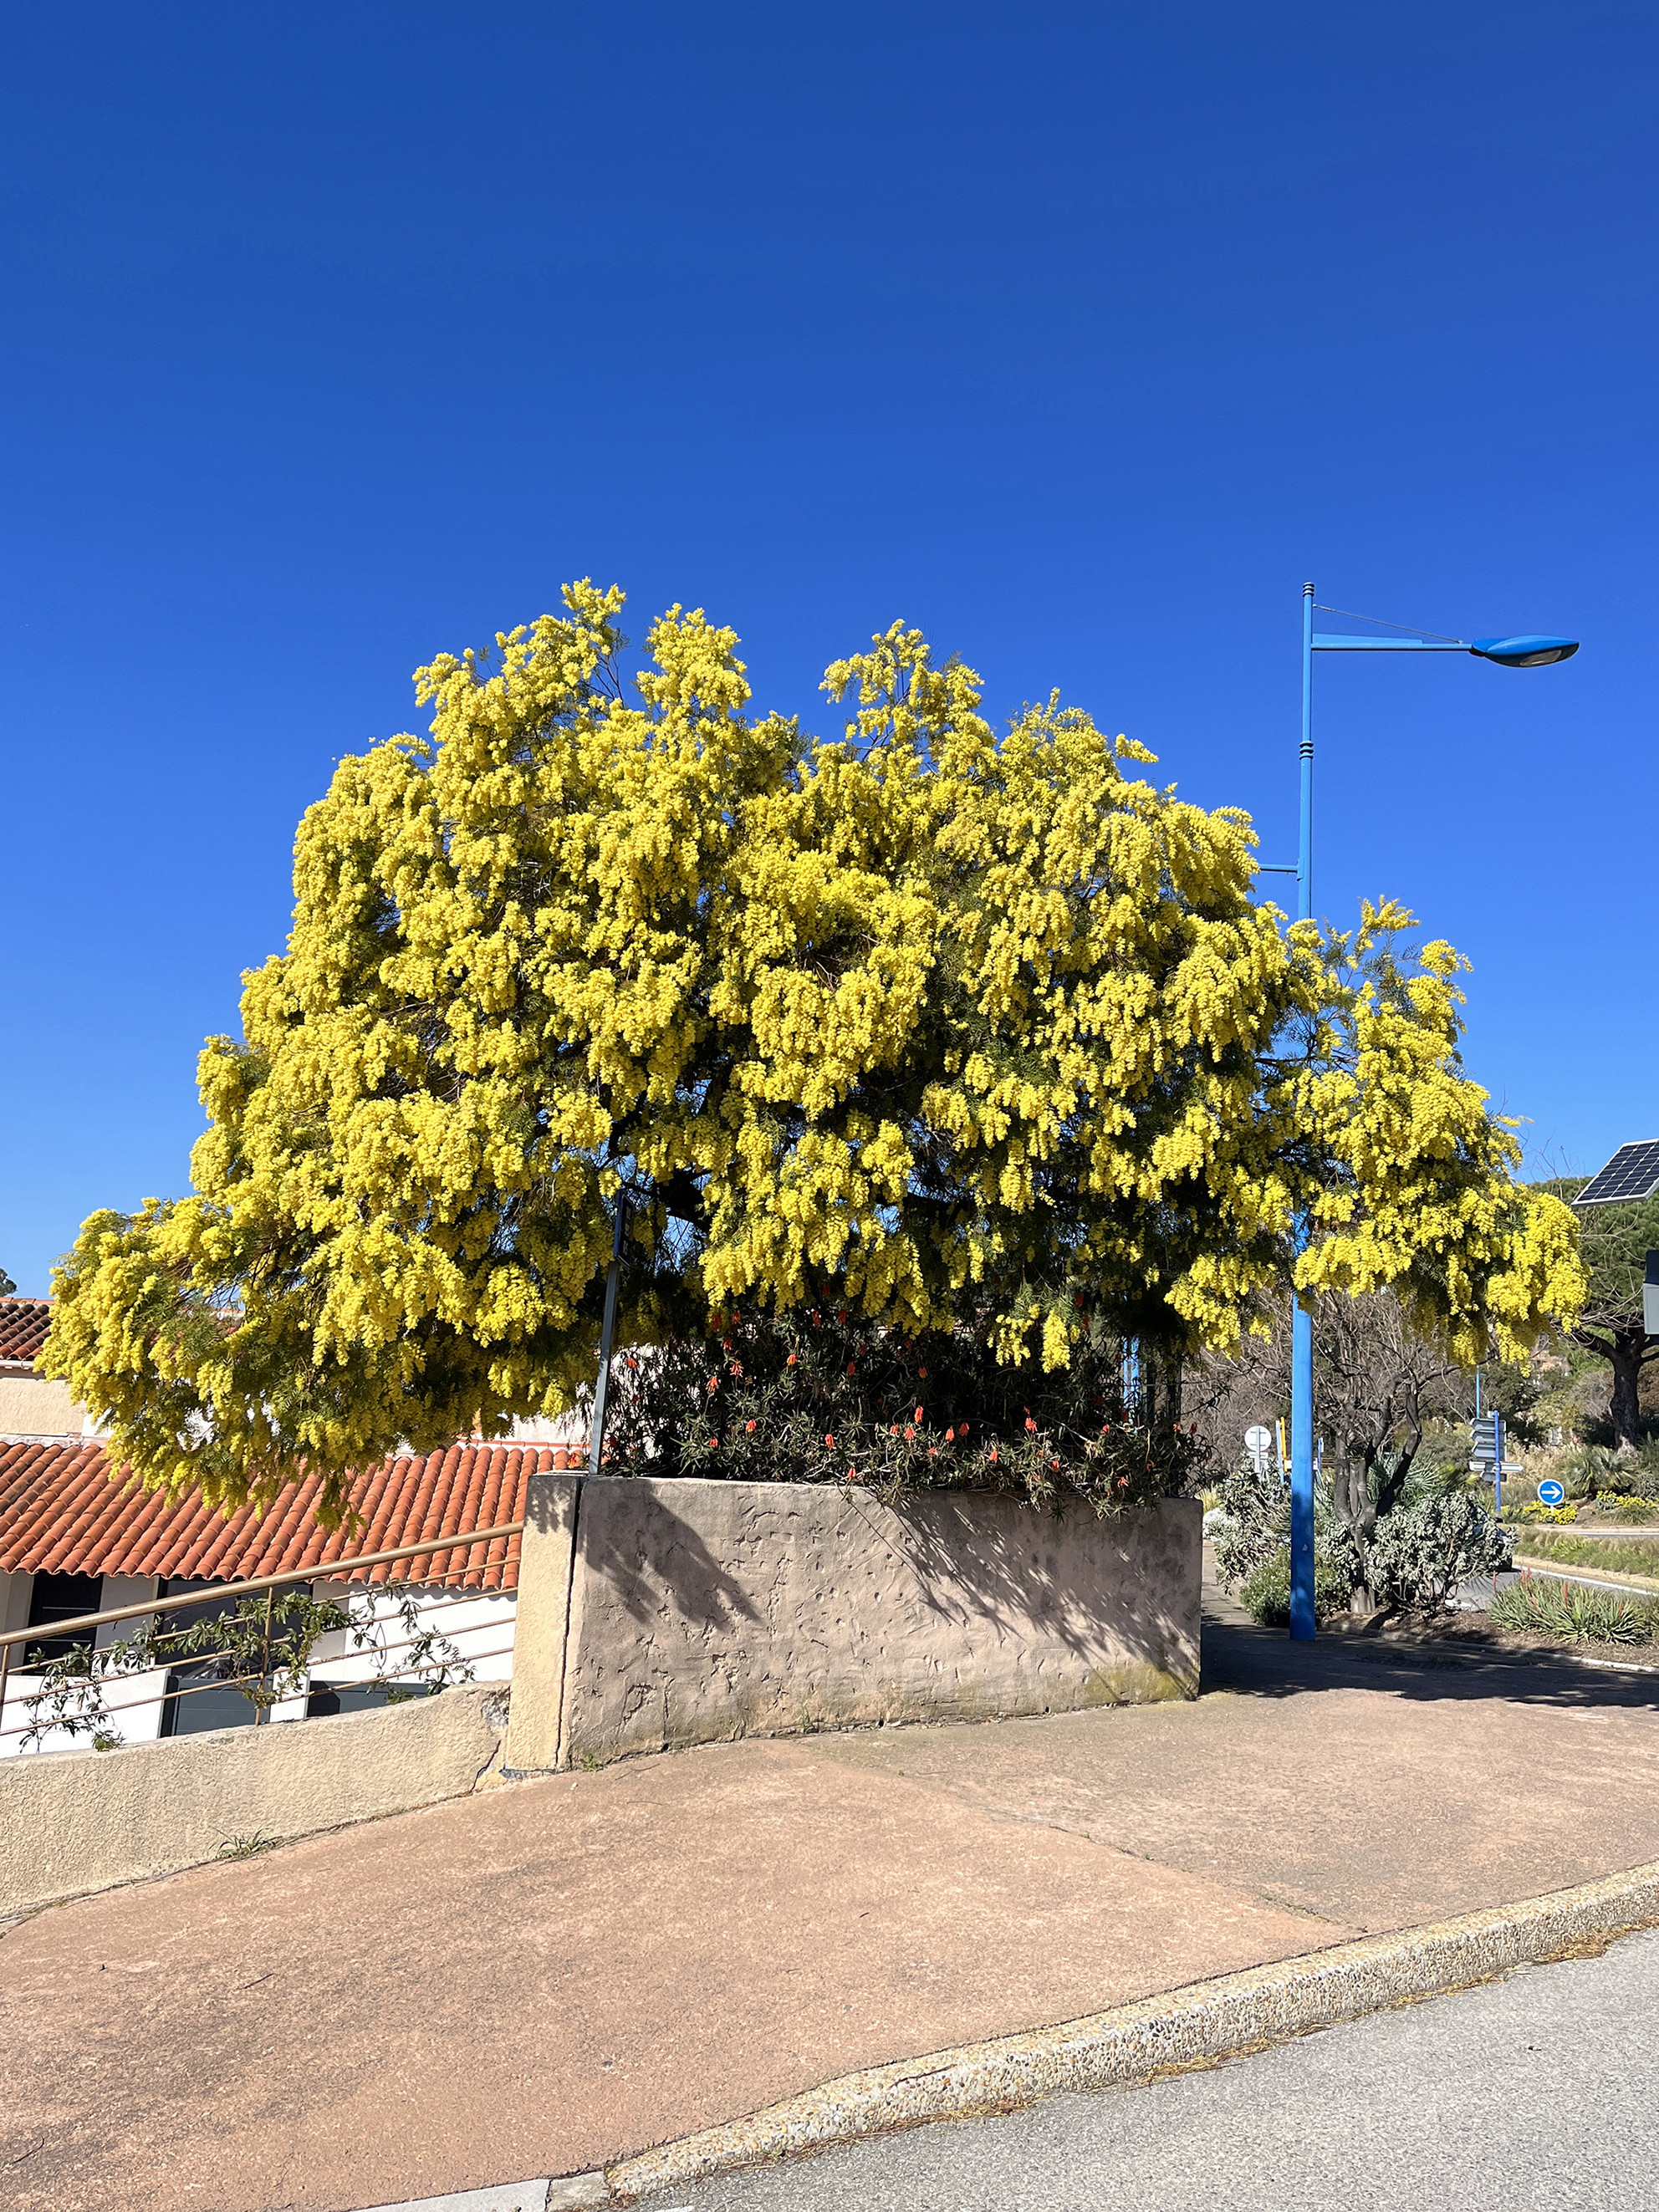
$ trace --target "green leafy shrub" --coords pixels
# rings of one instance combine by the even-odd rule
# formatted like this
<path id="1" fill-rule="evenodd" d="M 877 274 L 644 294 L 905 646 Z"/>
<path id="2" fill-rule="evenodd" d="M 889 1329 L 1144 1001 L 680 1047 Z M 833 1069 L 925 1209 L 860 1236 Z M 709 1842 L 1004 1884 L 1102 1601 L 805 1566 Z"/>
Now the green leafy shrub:
<path id="1" fill-rule="evenodd" d="M 1438 1606 L 1458 1584 L 1473 1577 L 1508 1569 L 1512 1563 L 1511 1539 L 1475 1496 L 1468 1492 L 1431 1495 L 1379 1520 L 1370 1539 L 1371 1586 L 1389 1602 L 1413 1607 Z"/>
<path id="2" fill-rule="evenodd" d="M 236 1687 L 258 1713 L 305 1689 L 313 1648 L 325 1633 L 345 1632 L 354 1650 L 386 1661 L 394 1648 L 402 1654 L 391 1674 L 376 1674 L 369 1686 L 386 1689 L 389 1703 L 413 1692 L 403 1679 L 418 1674 L 426 1690 L 471 1680 L 472 1672 L 459 1650 L 420 1609 L 418 1590 L 408 1584 L 385 1587 L 378 1595 L 392 1607 L 404 1634 L 396 1647 L 386 1645 L 392 1620 L 383 1614 L 364 1620 L 333 1601 L 317 1601 L 302 1588 L 242 1596 L 227 1610 L 180 1628 L 163 1613 L 144 1619 L 128 1636 L 104 1647 L 78 1644 L 40 1671 L 39 1686 L 21 1702 L 28 1721 L 21 1740 L 27 1749 L 55 1732 L 89 1737 L 94 1749 L 119 1748 L 123 1741 L 106 1699 L 105 1690 L 138 1672 L 196 1662 L 198 1677 Z"/>
<path id="3" fill-rule="evenodd" d="M 1563 1482 L 1569 1500 L 1586 1500 L 1600 1493 L 1625 1494 L 1638 1487 L 1632 1455 L 1621 1455 L 1611 1446 L 1581 1444 L 1562 1452 L 1556 1464 L 1557 1478 Z"/>
<path id="4" fill-rule="evenodd" d="M 1547 1636 L 1556 1640 L 1634 1645 L 1651 1643 L 1659 1632 L 1659 1601 L 1638 1595 L 1629 1597 L 1527 1572 L 1518 1581 L 1497 1593 L 1488 1610 L 1488 1618 L 1499 1627 Z"/>
<path id="5" fill-rule="evenodd" d="M 1239 1589 L 1240 1601 L 1260 1625 L 1275 1627 L 1288 1626 L 1290 1616 L 1290 1556 L 1288 1545 L 1279 1547 L 1257 1566 Z M 1346 1608 L 1352 1591 L 1348 1577 L 1329 1557 L 1322 1558 L 1316 1547 L 1315 1570 L 1315 1608 L 1320 1619 Z"/>
<path id="6" fill-rule="evenodd" d="M 1121 1340 L 1092 1316 L 1064 1369 L 999 1363 L 987 1330 L 960 1327 L 911 1338 L 839 1303 L 835 1284 L 824 1283 L 821 1307 L 780 1314 L 742 1307 L 715 1315 L 715 1334 L 680 1339 L 653 1351 L 624 1356 L 615 1376 L 616 1413 L 605 1457 L 615 1472 L 735 1480 L 860 1485 L 887 1497 L 921 1488 L 967 1487 L 1010 1492 L 1039 1503 L 1079 1496 L 1102 1513 L 1148 1504 L 1194 1486 L 1204 1468 L 1204 1447 L 1173 1416 L 1170 1378 L 1143 1346 L 1141 1389 L 1125 1402 Z"/>
<path id="7" fill-rule="evenodd" d="M 1224 1586 L 1239 1592 L 1254 1574 L 1287 1547 L 1291 1526 L 1289 1480 L 1273 1468 L 1260 1475 L 1246 1465 L 1222 1484 L 1219 1497 L 1226 1523 L 1216 1529 L 1214 1552 L 1218 1577 Z M 1316 1576 L 1322 1571 L 1340 1584 L 1343 1603 L 1358 1582 L 1358 1555 L 1352 1536 L 1335 1515 L 1328 1490 L 1321 1485 L 1315 1493 Z"/>

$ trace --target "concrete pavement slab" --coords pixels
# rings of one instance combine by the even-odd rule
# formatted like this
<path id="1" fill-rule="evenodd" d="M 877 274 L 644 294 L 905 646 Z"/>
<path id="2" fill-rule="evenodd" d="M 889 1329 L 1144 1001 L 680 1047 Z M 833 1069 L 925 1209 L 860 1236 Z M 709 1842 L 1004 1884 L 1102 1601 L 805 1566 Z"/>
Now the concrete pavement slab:
<path id="1" fill-rule="evenodd" d="M 969 1757 L 960 1729 L 927 1729 L 817 1739 L 819 1755 L 872 1771 L 895 1771 L 1004 1816 L 1036 1820 L 1194 1872 L 1245 1881 L 1263 1898 L 1370 1933 L 1567 1887 L 1659 1854 L 1659 1680 L 1473 1657 L 1466 1661 L 1328 1639 L 1299 1649 L 1261 1631 L 1212 1621 L 1206 1630 L 1206 1694 L 1196 1705 L 1126 1710 L 1104 1730 L 1090 1713 L 1004 1723 L 978 1729 Z"/>
<path id="2" fill-rule="evenodd" d="M 129 2212 L 336 2212 L 487 2187 L 514 2173 L 574 2174 L 866 2067 L 1050 2023 L 1376 1931 L 1529 1895 L 1659 1856 L 1659 1682 L 1565 1669 L 1304 1647 L 1217 1624 L 1208 1636 L 1209 1692 L 1195 1704 L 975 1726 L 714 1747 L 513 1787 L 46 1911 L 0 1938 L 0 2037 L 9 2093 L 0 2119 L 0 2161 L 16 2212 L 104 2212 L 114 2179 Z"/>
<path id="3" fill-rule="evenodd" d="M 864 2063 L 1077 2014 L 1220 1970 L 1296 1953 L 1346 1931 L 1264 1901 L 1222 1875 L 1196 1876 L 1050 1826 L 990 1814 L 896 1775 L 866 1774 L 790 1743 L 723 1746 L 512 1788 L 58 1909 L 13 1929 L 0 1945 L 8 2089 L 3 2151 L 18 2157 L 16 2212 L 96 2204 L 118 2171 L 128 2212 L 209 2204 L 217 2212 L 325 2212 L 482 2186 L 507 2172 L 579 2171 Z"/>

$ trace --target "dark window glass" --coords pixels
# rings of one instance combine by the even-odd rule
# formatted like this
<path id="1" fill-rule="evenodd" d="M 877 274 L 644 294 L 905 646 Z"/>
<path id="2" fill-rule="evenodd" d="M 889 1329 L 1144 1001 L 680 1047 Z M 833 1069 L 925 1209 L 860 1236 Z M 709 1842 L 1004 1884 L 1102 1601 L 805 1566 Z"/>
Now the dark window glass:
<path id="1" fill-rule="evenodd" d="M 213 1682 L 210 1660 L 191 1668 L 170 1670 L 167 1679 L 167 1695 L 163 1705 L 161 1735 L 169 1737 L 256 1724 L 258 1709 L 238 1688 Z"/>
<path id="2" fill-rule="evenodd" d="M 334 1685 L 314 1681 L 307 1698 L 307 1718 L 323 1717 L 373 1709 L 431 1692 L 435 1686 L 429 1683 L 396 1684 L 387 1687 L 362 1684 Z"/>
<path id="3" fill-rule="evenodd" d="M 205 1654 L 190 1658 L 169 1671 L 160 1732 L 166 1737 L 257 1724 L 258 1707 L 236 1686 L 217 1681 L 222 1663 Z M 164 1583 L 157 1595 L 170 1600 L 200 1594 L 199 1602 L 181 1605 L 164 1616 L 168 1629 L 183 1629 L 231 1613 L 239 1601 L 219 1583 L 174 1577 Z"/>
<path id="4" fill-rule="evenodd" d="M 58 1573 L 38 1573 L 33 1577 L 27 1627 L 33 1629 L 100 1610 L 101 1577 L 95 1576 Z M 23 1662 L 26 1667 L 45 1666 L 63 1656 L 78 1644 L 91 1645 L 95 1631 L 88 1628 L 77 1635 L 58 1638 L 46 1637 L 26 1645 Z"/>

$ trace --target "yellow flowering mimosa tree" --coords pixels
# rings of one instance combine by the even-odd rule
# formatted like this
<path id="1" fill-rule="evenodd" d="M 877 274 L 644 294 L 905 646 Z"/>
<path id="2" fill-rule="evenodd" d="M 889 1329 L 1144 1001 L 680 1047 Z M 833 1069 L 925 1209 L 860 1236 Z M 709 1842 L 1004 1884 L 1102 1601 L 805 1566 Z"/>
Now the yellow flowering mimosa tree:
<path id="1" fill-rule="evenodd" d="M 1229 1349 L 1266 1285 L 1399 1291 L 1414 1324 L 1471 1363 L 1572 1317 L 1584 1293 L 1569 1210 L 1512 1180 L 1518 1148 L 1458 1063 L 1458 959 L 1443 944 L 1403 951 L 1410 917 L 1386 903 L 1335 936 L 1255 902 L 1254 836 L 1243 811 L 1197 808 L 1139 773 L 1153 757 L 1050 699 L 999 737 L 981 714 L 978 679 L 899 624 L 827 672 L 825 689 L 851 710 L 843 738 L 820 743 L 779 715 L 754 716 L 734 634 L 676 606 L 652 627 L 644 672 L 623 680 L 620 591 L 568 586 L 565 611 L 417 673 L 431 727 L 346 759 L 298 831 L 289 946 L 246 978 L 241 1037 L 211 1040 L 199 1066 L 209 1128 L 194 1148 L 191 1195 L 90 1218 L 58 1273 L 50 1357 L 146 1484 L 196 1483 L 222 1504 L 268 1494 L 303 1464 L 333 1479 L 406 1443 L 420 1449 L 569 1407 L 591 1380 L 617 1192 L 631 1194 L 622 1333 L 636 1342 L 696 1325 L 726 1302 L 787 1310 L 835 1285 L 850 1308 L 915 1335 L 973 1308 L 1001 1361 L 1066 1364 L 1085 1310 L 1181 1348 Z"/>

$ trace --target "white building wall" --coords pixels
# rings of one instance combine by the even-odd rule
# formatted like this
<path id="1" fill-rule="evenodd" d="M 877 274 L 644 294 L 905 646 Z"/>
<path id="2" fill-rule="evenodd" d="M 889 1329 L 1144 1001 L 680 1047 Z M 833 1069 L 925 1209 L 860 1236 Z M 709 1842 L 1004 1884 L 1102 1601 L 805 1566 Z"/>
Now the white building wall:
<path id="1" fill-rule="evenodd" d="M 347 1606 L 356 1622 L 375 1625 L 387 1652 L 383 1662 L 372 1649 L 355 1646 L 350 1631 L 342 1630 L 321 1638 L 313 1655 L 312 1678 L 341 1685 L 370 1680 L 385 1667 L 388 1673 L 410 1659 L 410 1651 L 390 1647 L 402 1645 L 412 1632 L 403 1625 L 398 1596 L 414 1596 L 419 1633 L 434 1627 L 455 1646 L 478 1682 L 510 1680 L 516 1601 L 514 1593 L 457 1592 L 396 1586 L 395 1594 L 381 1586 L 369 1593 L 361 1585 L 319 1581 L 312 1586 L 314 1599 Z"/>
<path id="2" fill-rule="evenodd" d="M 165 1669 L 149 1669 L 108 1681 L 104 1694 L 112 1732 L 125 1744 L 155 1741 L 159 1735 L 166 1686 Z M 88 1736 L 58 1728 L 26 1747 L 21 1737 L 30 1721 L 27 1700 L 43 1686 L 44 1677 L 38 1673 L 23 1674 L 14 1667 L 8 1674 L 3 1710 L 0 1714 L 0 1757 L 88 1747 Z M 157 1595 L 159 1586 L 155 1577 L 102 1577 L 97 1611 L 145 1602 Z M 0 1617 L 6 1630 L 26 1627 L 33 1576 L 15 1572 L 0 1577 Z M 104 1649 L 145 1626 L 142 1619 L 102 1624 L 94 1632 L 95 1646 Z"/>
<path id="3" fill-rule="evenodd" d="M 312 1587 L 316 1600 L 346 1605 L 355 1620 L 377 1626 L 380 1647 L 355 1645 L 347 1629 L 321 1638 L 313 1653 L 307 1686 L 364 1684 L 408 1662 L 412 1654 L 402 1647 L 412 1632 L 403 1622 L 398 1596 L 381 1587 L 370 1593 L 361 1585 L 321 1580 Z M 514 1594 L 397 1588 L 415 1599 L 418 1633 L 434 1627 L 455 1646 L 476 1682 L 506 1682 L 511 1680 L 516 1599 Z M 160 1735 L 167 1680 L 165 1668 L 109 1680 L 103 1692 L 113 1732 L 125 1745 L 155 1741 Z M 25 1700 L 42 1686 L 43 1676 L 11 1671 L 0 1723 L 0 1757 L 24 1751 L 21 1732 L 29 1723 Z M 145 1601 L 160 1593 L 155 1578 L 105 1577 L 101 1583 L 100 1611 Z M 0 1616 L 7 1628 L 26 1626 L 33 1577 L 26 1574 L 0 1575 Z M 88 1738 L 56 1729 L 27 1748 L 29 1754 L 87 1747 Z M 307 1696 L 303 1692 L 271 1706 L 271 1723 L 304 1720 Z M 143 1624 L 137 1621 L 105 1623 L 96 1632 L 96 1645 L 104 1649 Z M 211 1586 L 191 1592 L 187 1601 L 198 1603 L 213 1594 Z"/>

